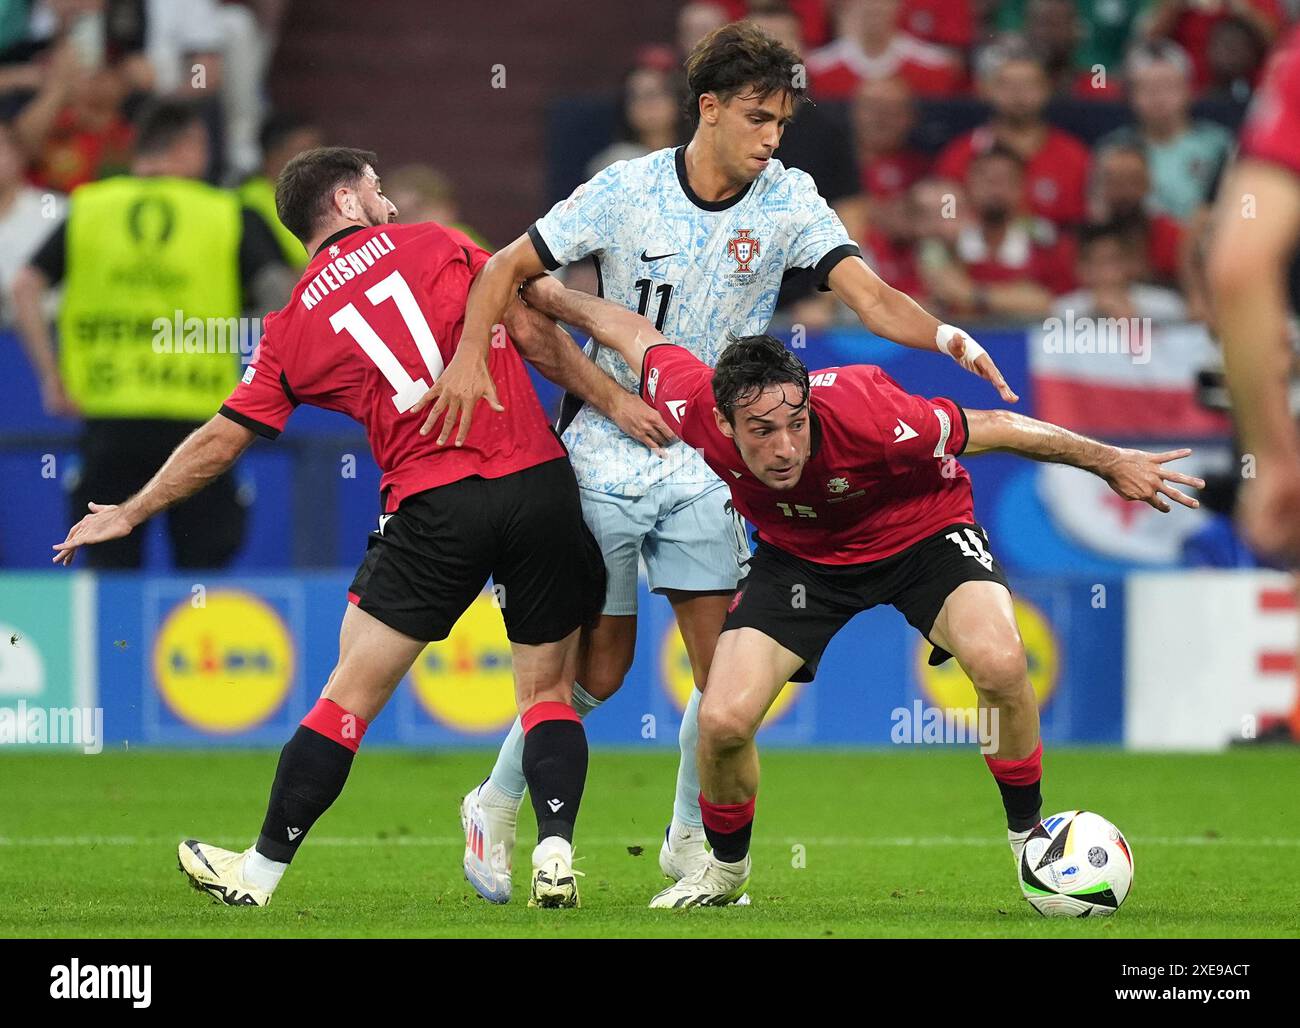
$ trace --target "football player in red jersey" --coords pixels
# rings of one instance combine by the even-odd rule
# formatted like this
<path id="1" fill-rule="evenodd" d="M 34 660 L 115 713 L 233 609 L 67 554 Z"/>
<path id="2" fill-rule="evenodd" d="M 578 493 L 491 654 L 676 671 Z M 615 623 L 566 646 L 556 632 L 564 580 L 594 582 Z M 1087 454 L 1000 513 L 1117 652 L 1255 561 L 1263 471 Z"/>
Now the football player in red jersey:
<path id="1" fill-rule="evenodd" d="M 1170 500 L 1195 508 L 1199 504 L 1170 482 L 1202 489 L 1204 482 L 1163 466 L 1192 452 L 1185 449 L 1156 454 L 1110 446 L 1008 411 L 965 410 L 949 399 L 910 396 L 876 366 L 853 365 L 810 372 L 777 338 L 759 335 L 734 340 L 714 369 L 663 337 L 643 317 L 609 302 L 565 289 L 545 276 L 529 283 L 523 293 L 529 305 L 584 330 L 640 370 L 642 395 L 729 486 L 735 508 L 757 527 L 757 551 L 724 623 L 700 708 L 699 763 L 702 813 L 712 852 L 710 860 L 653 899 L 652 908 L 735 903 L 746 891 L 759 764 L 753 735 L 786 681 L 811 679 L 826 644 L 856 613 L 882 603 L 892 605 L 933 643 L 932 665 L 954 656 L 975 685 L 980 707 L 993 711 L 986 760 L 1002 794 L 1015 859 L 1041 816 L 1041 751 L 1038 711 L 1006 580 L 974 515 L 970 480 L 957 455 L 998 450 L 1083 468 L 1103 478 L 1121 496 L 1168 512 Z"/>
<path id="2" fill-rule="evenodd" d="M 397 210 L 381 193 L 371 152 L 334 147 L 306 151 L 288 164 L 276 184 L 279 218 L 314 255 L 285 308 L 266 318 L 261 343 L 241 382 L 213 419 L 186 439 L 142 490 L 119 506 L 95 505 L 56 547 L 55 563 L 70 564 L 79 547 L 126 535 L 151 516 L 192 494 L 228 468 L 257 436 L 276 438 L 296 405 L 306 403 L 342 412 L 363 423 L 381 476 L 382 514 L 348 594 L 337 663 L 319 699 L 283 750 L 257 843 L 241 854 L 189 839 L 179 846 L 180 865 L 196 887 L 231 905 L 265 905 L 312 825 L 341 793 L 364 732 L 428 642 L 443 639 L 491 576 L 498 589 L 511 648 L 519 711 L 527 730 L 524 767 L 539 822 L 530 905 L 577 906 L 571 839 L 588 767 L 585 733 L 570 704 L 579 629 L 598 613 L 606 575 L 598 546 L 583 521 L 574 474 L 563 447 L 548 425 L 515 343 L 566 388 L 590 388 L 577 380 L 598 373 L 561 329 L 530 311 L 507 316 L 509 334 L 497 332 L 486 362 L 499 397 L 450 448 L 419 432 L 422 418 L 412 409 L 456 352 L 471 285 L 488 256 L 463 235 L 434 224 L 392 225 Z"/>

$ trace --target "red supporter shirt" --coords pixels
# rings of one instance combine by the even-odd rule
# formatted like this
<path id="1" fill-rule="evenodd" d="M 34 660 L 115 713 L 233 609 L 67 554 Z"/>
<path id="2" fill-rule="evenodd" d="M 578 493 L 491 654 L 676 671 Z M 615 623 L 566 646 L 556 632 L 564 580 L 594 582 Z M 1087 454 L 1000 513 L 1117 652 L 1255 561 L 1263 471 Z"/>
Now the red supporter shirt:
<path id="1" fill-rule="evenodd" d="M 947 398 L 926 399 L 908 394 L 876 365 L 853 365 L 812 372 L 813 451 L 794 489 L 772 490 L 753 477 L 732 440 L 717 428 L 713 413 L 712 369 L 681 346 L 659 345 L 647 350 L 642 371 L 642 395 L 686 444 L 699 449 L 708 465 L 729 485 L 734 507 L 758 529 L 760 539 L 798 558 L 828 565 L 853 565 L 882 559 L 900 552 L 952 523 L 973 521 L 973 501 L 969 475 L 953 458 L 966 447 L 967 428 L 963 409 Z"/>
<path id="2" fill-rule="evenodd" d="M 408 496 L 471 476 L 498 478 L 566 455 L 549 425 L 523 363 L 511 342 L 489 349 L 489 368 L 504 412 L 498 413 L 480 401 L 463 447 L 435 445 L 441 422 L 426 437 L 418 434 L 428 410 L 410 414 L 410 409 L 452 359 L 460 337 L 469 287 L 489 255 L 464 235 L 433 223 L 350 229 L 331 237 L 310 262 L 285 309 L 265 317 L 262 340 L 243 378 L 220 413 L 268 438 L 275 438 L 300 402 L 341 412 L 362 423 L 380 471 L 385 512 L 392 513 Z"/>
<path id="3" fill-rule="evenodd" d="M 1292 30 L 1270 59 L 1263 81 L 1249 109 L 1241 137 L 1241 155 L 1274 163 L 1300 176 L 1300 27 Z"/>
<path id="4" fill-rule="evenodd" d="M 1179 275 L 1179 254 L 1183 233 L 1182 225 L 1175 219 L 1166 215 L 1157 213 L 1149 216 L 1147 224 L 1147 259 L 1152 272 L 1162 280 L 1168 282 L 1177 282 Z"/>
<path id="5" fill-rule="evenodd" d="M 1082 222 L 1085 212 L 1085 195 L 1090 158 L 1088 148 L 1071 134 L 1050 127 L 1041 148 L 1025 163 L 1025 201 L 1030 211 L 1059 225 L 1072 225 Z M 940 155 L 934 170 L 936 175 L 964 182 L 970 164 L 975 155 L 991 149 L 996 141 L 993 132 L 985 125 L 951 142 Z"/>
<path id="6" fill-rule="evenodd" d="M 930 166 L 930 159 L 919 151 L 905 149 L 860 163 L 859 168 L 860 181 L 863 192 L 872 197 L 893 197 L 905 191 L 927 174 Z"/>
<path id="7" fill-rule="evenodd" d="M 924 96 L 949 96 L 960 92 L 966 83 L 963 67 L 947 51 L 899 31 L 895 35 L 884 53 L 874 57 L 866 55 L 855 40 L 841 38 L 809 55 L 806 62 L 809 90 L 818 100 L 850 100 L 862 81 L 898 77 L 903 79 L 914 93 Z"/>
<path id="8" fill-rule="evenodd" d="M 1019 219 L 1009 226 L 998 246 L 994 248 L 977 227 L 971 227 L 962 231 L 957 238 L 956 253 L 973 282 L 983 285 L 998 284 L 1030 279 L 1057 295 L 1073 290 L 1075 286 L 1076 246 L 1070 237 L 1056 234 L 1049 222 Z"/>

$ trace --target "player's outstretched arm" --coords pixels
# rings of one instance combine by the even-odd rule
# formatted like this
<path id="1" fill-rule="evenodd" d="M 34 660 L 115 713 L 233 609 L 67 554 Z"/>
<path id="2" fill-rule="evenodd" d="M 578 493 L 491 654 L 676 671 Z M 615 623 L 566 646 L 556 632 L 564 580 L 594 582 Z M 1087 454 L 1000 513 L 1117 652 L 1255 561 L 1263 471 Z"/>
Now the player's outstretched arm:
<path id="1" fill-rule="evenodd" d="M 639 397 L 621 386 L 592 360 L 584 355 L 567 332 L 548 316 L 516 299 L 507 307 L 504 323 L 520 354 L 549 380 L 585 401 L 614 421 L 623 432 L 656 452 L 673 442 L 675 437 L 659 414 Z"/>
<path id="2" fill-rule="evenodd" d="M 669 342 L 647 319 L 610 301 L 567 288 L 549 275 L 542 275 L 526 283 L 520 295 L 531 306 L 557 320 L 570 324 L 593 337 L 601 344 L 617 351 L 633 370 L 640 371 L 645 351 L 653 346 Z"/>
<path id="3" fill-rule="evenodd" d="M 867 328 L 883 338 L 914 348 L 941 352 L 950 356 L 966 369 L 990 382 L 1005 401 L 1015 403 L 1019 398 L 1010 388 L 993 360 L 977 342 L 961 329 L 942 323 L 904 293 L 889 286 L 859 258 L 851 256 L 837 262 L 826 281 L 839 299 L 852 309 Z"/>
<path id="4" fill-rule="evenodd" d="M 963 454 L 997 451 L 1012 453 L 1035 460 L 1071 465 L 1093 473 L 1107 482 L 1115 493 L 1127 500 L 1140 500 L 1163 512 L 1171 510 L 1167 498 L 1190 508 L 1199 508 L 1199 501 L 1186 495 L 1169 483 L 1177 483 L 1201 490 L 1206 485 L 1202 479 L 1168 469 L 1164 464 L 1190 455 L 1192 451 L 1186 448 L 1158 453 L 1116 447 L 1077 434 L 1058 426 L 1004 410 L 965 410 L 969 437 Z"/>
<path id="5" fill-rule="evenodd" d="M 72 528 L 63 542 L 54 545 L 54 564 L 70 565 L 79 547 L 126 536 L 137 526 L 155 514 L 192 495 L 230 468 L 256 436 L 252 431 L 219 414 L 192 433 L 178 446 L 160 469 L 141 490 L 120 505 L 89 504 L 90 513 Z"/>
<path id="6" fill-rule="evenodd" d="M 428 434 L 439 417 L 446 411 L 446 418 L 437 439 L 439 445 L 444 444 L 456 428 L 455 445 L 462 445 L 471 426 L 474 409 L 479 399 L 485 399 L 494 410 L 502 411 L 488 367 L 488 355 L 494 326 L 501 324 L 518 282 L 543 272 L 545 268 L 531 239 L 525 233 L 490 258 L 475 277 L 467 300 L 462 332 L 454 356 L 426 394 L 411 409 L 417 413 L 428 403 L 432 406 L 420 430 L 421 434 Z"/>

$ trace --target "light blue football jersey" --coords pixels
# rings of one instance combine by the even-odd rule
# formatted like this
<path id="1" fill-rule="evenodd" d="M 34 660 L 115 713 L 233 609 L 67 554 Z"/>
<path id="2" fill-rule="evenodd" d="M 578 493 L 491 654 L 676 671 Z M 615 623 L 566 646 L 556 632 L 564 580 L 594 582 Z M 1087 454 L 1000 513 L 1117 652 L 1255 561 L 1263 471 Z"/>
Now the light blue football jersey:
<path id="1" fill-rule="evenodd" d="M 792 269 L 814 269 L 820 283 L 840 259 L 861 253 L 807 174 L 772 159 L 759 177 L 738 195 L 716 203 L 700 199 L 688 185 L 683 147 L 613 164 L 582 185 L 529 228 L 529 235 L 548 270 L 594 256 L 602 296 L 648 317 L 667 338 L 714 366 L 730 336 L 765 332 L 773 315 L 784 274 Z M 640 497 L 658 482 L 711 484 L 718 479 L 694 450 L 676 441 L 661 459 L 590 406 L 566 396 L 560 427 L 581 487 L 607 493 Z M 591 342 L 585 351 L 624 388 L 637 393 L 639 375 L 616 352 Z"/>

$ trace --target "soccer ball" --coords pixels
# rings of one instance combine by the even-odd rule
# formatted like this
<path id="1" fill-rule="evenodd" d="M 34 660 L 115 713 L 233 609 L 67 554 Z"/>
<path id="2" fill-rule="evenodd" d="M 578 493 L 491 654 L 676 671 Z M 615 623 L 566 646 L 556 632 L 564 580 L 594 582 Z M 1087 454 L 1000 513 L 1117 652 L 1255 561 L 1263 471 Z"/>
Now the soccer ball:
<path id="1" fill-rule="evenodd" d="M 1027 900 L 1041 915 L 1067 917 L 1109 916 L 1117 910 L 1130 891 L 1134 872 L 1132 852 L 1120 831 L 1100 815 L 1085 811 L 1066 811 L 1046 818 L 1030 832 L 1022 853 L 1019 870 L 1020 884 Z"/>

